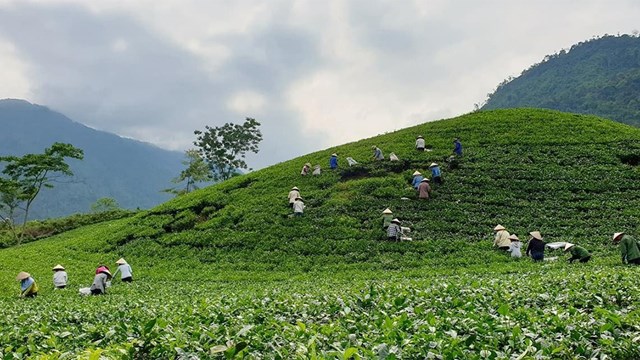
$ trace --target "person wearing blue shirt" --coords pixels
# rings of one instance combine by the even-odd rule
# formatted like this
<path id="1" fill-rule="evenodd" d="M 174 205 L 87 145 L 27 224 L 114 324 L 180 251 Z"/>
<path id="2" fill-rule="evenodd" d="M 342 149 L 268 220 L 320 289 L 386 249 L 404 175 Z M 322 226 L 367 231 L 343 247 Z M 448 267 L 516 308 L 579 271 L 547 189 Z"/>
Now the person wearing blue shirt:
<path id="1" fill-rule="evenodd" d="M 420 183 L 424 178 L 420 172 L 416 171 L 413 174 L 412 186 L 417 190 Z"/>
<path id="2" fill-rule="evenodd" d="M 441 172 L 439 167 L 437 163 L 433 163 L 428 167 L 431 169 L 432 175 L 432 181 L 438 184 L 442 184 Z"/>
<path id="3" fill-rule="evenodd" d="M 373 156 L 374 159 L 380 161 L 380 160 L 384 160 L 384 157 L 382 151 L 376 146 L 372 146 L 372 150 L 374 151 Z"/>
<path id="4" fill-rule="evenodd" d="M 454 141 L 454 149 L 453 151 L 456 155 L 461 156 L 462 156 L 463 152 L 462 144 L 458 138 L 457 137 Z"/>
<path id="5" fill-rule="evenodd" d="M 337 153 L 333 153 L 330 158 L 329 163 L 331 169 L 333 170 L 337 169 L 338 165 Z"/>

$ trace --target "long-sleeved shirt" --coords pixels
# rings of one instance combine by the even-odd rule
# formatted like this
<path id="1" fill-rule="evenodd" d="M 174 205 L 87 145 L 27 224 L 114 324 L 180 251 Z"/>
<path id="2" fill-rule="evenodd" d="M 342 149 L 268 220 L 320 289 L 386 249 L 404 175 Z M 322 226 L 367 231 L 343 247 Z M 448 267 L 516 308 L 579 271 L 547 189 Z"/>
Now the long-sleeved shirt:
<path id="1" fill-rule="evenodd" d="M 34 279 L 30 277 L 21 281 L 21 296 L 25 297 L 30 295 L 37 294 L 38 290 L 39 290 L 37 285 Z"/>
<path id="2" fill-rule="evenodd" d="M 435 166 L 431 168 L 432 176 L 433 178 L 442 176 L 441 175 L 441 171 L 439 167 L 437 166 Z"/>
<path id="3" fill-rule="evenodd" d="M 569 260 L 571 262 L 585 258 L 590 257 L 591 255 L 586 249 L 580 246 L 576 245 L 575 245 L 568 249 L 572 256 Z"/>
<path id="4" fill-rule="evenodd" d="M 113 276 L 115 279 L 115 276 L 119 271 L 121 275 L 121 279 L 123 279 L 132 277 L 132 269 L 130 265 L 128 264 L 121 264 L 114 273 Z"/>
<path id="5" fill-rule="evenodd" d="M 338 166 L 338 158 L 334 156 L 332 156 L 329 161 L 330 168 L 332 169 L 336 169 Z"/>
<path id="6" fill-rule="evenodd" d="M 510 233 L 505 230 L 500 230 L 496 232 L 494 242 L 494 246 L 501 247 L 509 247 L 511 244 L 511 240 L 509 239 Z"/>
<path id="7" fill-rule="evenodd" d="M 293 207 L 294 213 L 303 213 L 304 211 L 305 206 L 303 202 L 298 200 L 293 203 Z"/>
<path id="8" fill-rule="evenodd" d="M 53 282 L 55 287 L 59 287 L 66 286 L 67 282 L 67 275 L 66 271 L 55 271 L 53 275 Z"/>
<path id="9" fill-rule="evenodd" d="M 412 186 L 417 190 L 421 182 L 424 178 L 422 175 L 415 175 L 412 182 Z"/>
<path id="10" fill-rule="evenodd" d="M 294 203 L 296 198 L 300 197 L 300 194 L 298 190 L 291 190 L 288 195 L 289 202 L 290 204 Z"/>
<path id="11" fill-rule="evenodd" d="M 106 284 L 108 279 L 108 275 L 103 273 L 100 273 L 95 275 L 93 283 L 90 288 L 90 290 L 100 290 L 101 293 L 106 293 Z"/>
<path id="12" fill-rule="evenodd" d="M 522 257 L 521 250 L 521 242 L 517 241 L 512 241 L 514 242 L 511 242 L 509 246 L 510 246 L 509 250 L 511 253 L 511 257 L 519 258 Z"/>
<path id="13" fill-rule="evenodd" d="M 400 226 L 399 225 L 395 223 L 391 223 L 388 228 L 387 230 L 387 234 L 388 238 L 392 238 L 399 239 L 401 236 L 402 231 Z"/>
<path id="14" fill-rule="evenodd" d="M 431 188 L 428 182 L 421 182 L 418 188 L 419 194 L 419 198 L 422 199 L 428 199 L 429 197 L 429 193 L 431 192 Z"/>
<path id="15" fill-rule="evenodd" d="M 454 144 L 454 150 L 453 150 L 457 155 L 461 156 L 463 151 L 462 145 L 459 141 L 455 141 Z"/>
<path id="16" fill-rule="evenodd" d="M 623 235 L 623 236 L 620 242 L 619 248 L 621 253 L 622 261 L 623 263 L 627 263 L 633 260 L 640 258 L 640 250 L 636 241 L 632 236 L 628 235 Z"/>
<path id="17" fill-rule="evenodd" d="M 424 149 L 425 147 L 425 140 L 422 138 L 418 138 L 416 141 L 416 148 L 419 149 Z"/>
<path id="18" fill-rule="evenodd" d="M 382 152 L 381 149 L 377 148 L 375 148 L 373 157 L 377 160 L 384 160 L 384 157 Z"/>
<path id="19" fill-rule="evenodd" d="M 545 246 L 545 242 L 541 240 L 533 238 L 529 241 L 526 252 L 526 255 L 530 255 L 535 253 L 537 254 L 544 253 Z"/>

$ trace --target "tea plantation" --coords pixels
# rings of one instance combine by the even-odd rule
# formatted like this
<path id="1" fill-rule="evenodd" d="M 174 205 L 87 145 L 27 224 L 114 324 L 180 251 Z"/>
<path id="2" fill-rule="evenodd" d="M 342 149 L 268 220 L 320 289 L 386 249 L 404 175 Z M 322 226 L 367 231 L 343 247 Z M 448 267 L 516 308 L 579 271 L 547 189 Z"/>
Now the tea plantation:
<path id="1" fill-rule="evenodd" d="M 428 123 L 304 156 L 209 187 L 122 219 L 86 226 L 35 242 L 0 250 L 0 359 L 206 359 L 211 358 L 294 359 L 640 359 L 640 269 L 621 264 L 617 248 L 609 241 L 615 230 L 640 236 L 637 221 L 640 214 L 640 130 L 600 118 L 543 110 L 517 109 L 478 112 L 451 119 Z M 548 251 L 547 256 L 559 259 L 536 264 L 525 258 L 516 261 L 492 248 L 492 228 L 499 223 L 526 240 L 529 231 L 539 230 L 548 242 L 569 241 L 582 245 L 594 253 L 591 263 L 570 265 L 563 251 Z M 116 279 L 106 296 L 80 297 L 76 289 L 90 285 L 98 263 L 112 264 L 123 255 L 133 267 L 135 283 L 125 285 Z M 435 184 L 432 200 L 419 201 L 409 183 L 415 169 L 426 174 L 432 161 L 443 165 L 444 185 Z M 413 241 L 398 243 L 383 241 L 381 213 L 387 206 L 411 229 Z M 17 299 L 19 288 L 14 276 L 21 270 L 29 271 L 40 284 L 40 295 L 34 299 Z M 299 187 L 307 205 L 303 218 L 292 218 L 286 195 L 293 185 Z M 51 266 L 62 263 L 71 277 L 68 290 L 51 290 Z M 448 170 L 443 162 L 451 152 L 453 137 L 460 137 L 466 151 L 457 169 Z M 402 161 L 373 163 L 371 145 L 396 154 Z M 306 161 L 326 168 L 318 178 L 298 174 Z M 417 153 L 413 147 L 416 135 L 423 135 L 434 151 Z M 333 151 L 340 155 L 340 170 L 328 171 L 328 158 Z M 347 155 L 361 163 L 351 168 L 345 164 Z"/>

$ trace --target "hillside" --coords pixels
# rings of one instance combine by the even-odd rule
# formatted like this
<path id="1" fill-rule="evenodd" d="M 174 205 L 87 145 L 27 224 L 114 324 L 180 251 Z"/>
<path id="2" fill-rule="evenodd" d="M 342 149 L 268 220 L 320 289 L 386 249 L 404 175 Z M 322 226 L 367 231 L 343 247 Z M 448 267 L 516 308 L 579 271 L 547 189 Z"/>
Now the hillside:
<path id="1" fill-rule="evenodd" d="M 637 95 L 640 91 L 640 37 L 627 35 L 621 36 L 605 36 L 576 44 L 568 51 L 563 50 L 556 54 L 548 56 L 541 62 L 532 66 L 516 78 L 506 80 L 490 95 L 482 109 L 515 108 L 526 107 L 545 108 L 584 114 L 591 114 L 640 127 L 640 100 Z"/>
<path id="2" fill-rule="evenodd" d="M 84 150 L 85 158 L 81 161 L 74 161 L 70 163 L 76 176 L 67 183 L 59 184 L 52 189 L 45 189 L 32 206 L 32 218 L 49 218 L 90 211 L 90 205 L 100 198 L 105 197 L 115 198 L 122 207 L 131 209 L 140 208 L 149 208 L 169 199 L 170 195 L 160 192 L 170 186 L 170 180 L 182 170 L 182 153 L 164 150 L 146 143 L 120 137 L 110 133 L 89 128 L 45 107 L 32 104 L 25 101 L 24 100 L 0 100 L 0 155 L 22 155 L 26 153 L 40 153 L 55 142 L 67 142 Z"/>
<path id="3" fill-rule="evenodd" d="M 0 321 L 2 354 L 74 356 L 104 356 L 108 358 L 361 358 L 532 359 L 609 357 L 623 359 L 638 358 L 637 337 L 639 329 L 637 270 L 619 265 L 619 255 L 610 242 L 612 232 L 626 230 L 636 235 L 640 200 L 639 164 L 640 130 L 600 118 L 545 110 L 518 109 L 480 112 L 426 124 L 310 154 L 194 192 L 128 218 L 83 228 L 21 246 L 0 250 L 0 304 L 8 315 Z M 492 230 L 497 222 L 526 240 L 528 231 L 539 230 L 547 241 L 571 241 L 587 247 L 595 257 L 587 264 L 568 264 L 562 251 L 547 253 L 560 260 L 534 264 L 528 259 L 515 260 L 491 248 Z M 466 152 L 458 170 L 442 169 L 446 184 L 435 187 L 432 201 L 418 201 L 408 184 L 415 169 L 425 172 L 432 161 L 441 162 L 450 153 L 455 136 L 460 136 Z M 136 281 L 129 287 L 117 281 L 107 297 L 80 298 L 76 288 L 90 284 L 97 263 L 112 263 L 122 255 L 133 265 Z M 393 243 L 382 241 L 381 211 L 387 206 L 412 230 L 413 242 Z M 32 301 L 16 301 L 15 273 L 27 269 L 42 283 L 41 296 Z M 320 177 L 303 177 L 298 174 L 305 161 L 325 166 L 332 151 L 340 154 L 341 170 L 324 172 Z M 49 288 L 50 268 L 57 263 L 65 264 L 72 278 L 69 290 L 55 292 Z M 299 186 L 308 206 L 303 218 L 291 218 L 285 195 L 293 185 Z M 371 163 L 371 145 L 398 154 L 402 162 Z M 432 152 L 416 153 L 412 144 L 419 133 L 434 147 Z M 354 157 L 363 164 L 348 169 L 343 158 Z M 36 333 L 23 324 L 40 323 Z"/>

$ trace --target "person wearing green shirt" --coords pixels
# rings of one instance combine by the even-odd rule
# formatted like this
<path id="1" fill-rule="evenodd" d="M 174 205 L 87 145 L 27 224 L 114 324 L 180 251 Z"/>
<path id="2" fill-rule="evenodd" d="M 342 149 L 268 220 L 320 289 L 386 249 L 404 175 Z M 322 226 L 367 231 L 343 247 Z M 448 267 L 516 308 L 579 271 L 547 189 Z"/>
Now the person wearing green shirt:
<path id="1" fill-rule="evenodd" d="M 387 229 L 391 223 L 392 219 L 393 219 L 393 215 L 392 211 L 388 208 L 382 212 L 383 216 L 382 215 L 383 223 L 383 229 Z"/>
<path id="2" fill-rule="evenodd" d="M 580 246 L 570 243 L 566 243 L 564 249 L 565 252 L 569 251 L 572 256 L 569 260 L 570 264 L 571 263 L 576 260 L 578 260 L 582 263 L 588 262 L 591 258 L 591 254 L 584 248 Z"/>
<path id="3" fill-rule="evenodd" d="M 627 235 L 623 232 L 613 234 L 613 239 L 614 243 L 619 243 L 619 247 L 621 254 L 623 264 L 629 264 L 640 265 L 640 250 L 637 241 L 631 235 Z"/>

